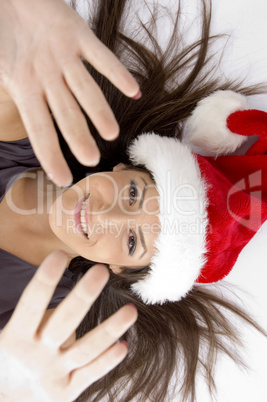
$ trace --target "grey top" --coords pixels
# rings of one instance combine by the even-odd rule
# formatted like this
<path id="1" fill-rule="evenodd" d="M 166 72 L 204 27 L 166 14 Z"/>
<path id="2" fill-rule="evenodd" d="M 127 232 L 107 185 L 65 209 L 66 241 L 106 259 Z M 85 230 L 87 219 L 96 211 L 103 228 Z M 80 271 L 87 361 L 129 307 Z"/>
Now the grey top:
<path id="1" fill-rule="evenodd" d="M 0 248 L 0 331 L 8 321 L 25 287 L 31 279 L 36 271 L 37 267 L 6 251 Z M 28 138 L 16 141 L 4 142 L 0 141 L 0 203 L 6 193 L 19 177 L 26 172 L 41 167 L 34 153 Z M 58 285 L 48 308 L 54 308 L 63 300 L 73 287 L 74 283 L 72 279 L 72 273 L 67 268 L 64 274 Z"/>

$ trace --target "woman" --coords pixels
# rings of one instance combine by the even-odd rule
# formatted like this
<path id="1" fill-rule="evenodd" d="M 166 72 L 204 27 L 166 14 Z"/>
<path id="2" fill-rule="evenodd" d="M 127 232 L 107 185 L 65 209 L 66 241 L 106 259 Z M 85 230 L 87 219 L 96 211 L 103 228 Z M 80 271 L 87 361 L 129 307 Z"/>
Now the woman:
<path id="1" fill-rule="evenodd" d="M 167 52 L 162 54 L 155 44 L 154 53 L 119 33 L 118 29 L 122 14 L 124 2 L 106 2 L 105 7 L 101 3 L 92 23 L 92 26 L 97 36 L 113 51 L 121 54 L 124 60 L 131 60 L 130 70 L 138 79 L 144 95 L 138 102 L 126 99 L 89 65 L 87 67 L 105 94 L 120 125 L 121 136 L 111 144 L 107 144 L 98 137 L 95 129 L 88 119 L 89 127 L 101 151 L 102 159 L 99 166 L 90 171 L 108 172 L 116 166 L 114 173 L 83 178 L 90 169 L 85 169 L 71 155 L 62 138 L 60 138 L 64 154 L 73 173 L 75 185 L 59 194 L 56 187 L 50 188 L 50 199 L 46 188 L 45 198 L 50 204 L 49 212 L 40 217 L 35 214 L 34 219 L 27 219 L 33 230 L 41 230 L 40 236 L 35 238 L 30 252 L 21 247 L 19 256 L 34 265 L 38 265 L 41 261 L 52 249 L 61 247 L 63 242 L 70 259 L 69 270 L 74 273 L 74 279 L 89 269 L 88 257 L 111 264 L 111 279 L 108 286 L 78 330 L 78 336 L 87 331 L 127 301 L 132 301 L 138 306 L 139 319 L 136 325 L 127 335 L 125 339 L 133 339 L 132 346 L 127 361 L 102 381 L 94 384 L 82 398 L 89 399 L 96 393 L 99 399 L 106 395 L 112 400 L 118 398 L 121 389 L 125 390 L 124 401 L 140 395 L 142 399 L 163 400 L 167 393 L 169 382 L 176 366 L 181 369 L 179 365 L 179 358 L 185 361 L 183 387 L 180 393 L 182 397 L 190 396 L 193 401 L 195 394 L 195 375 L 199 358 L 205 368 L 210 388 L 212 388 L 212 370 L 217 348 L 222 349 L 233 358 L 236 357 L 225 348 L 218 334 L 222 332 L 232 340 L 236 339 L 234 332 L 216 308 L 216 303 L 234 312 L 259 329 L 257 325 L 238 308 L 204 289 L 195 287 L 183 300 L 150 306 L 140 300 L 132 290 L 131 285 L 146 276 L 151 255 L 140 263 L 129 263 L 131 255 L 125 256 L 116 252 L 112 261 L 110 257 L 113 249 L 109 248 L 109 239 L 94 231 L 94 235 L 102 239 L 108 239 L 107 247 L 103 250 L 92 256 L 84 249 L 73 248 L 74 237 L 68 244 L 67 229 L 67 212 L 72 210 L 72 221 L 76 204 L 81 218 L 88 205 L 88 193 L 85 184 L 91 180 L 92 193 L 99 193 L 103 200 L 106 194 L 102 189 L 113 184 L 111 177 L 116 179 L 115 184 L 107 195 L 113 198 L 114 188 L 118 188 L 122 202 L 127 198 L 127 209 L 135 205 L 138 193 L 147 186 L 151 192 L 148 198 L 157 198 L 149 172 L 127 169 L 117 163 L 130 163 L 127 150 L 131 141 L 141 133 L 153 130 L 162 136 L 179 137 L 182 131 L 182 123 L 199 101 L 215 89 L 238 88 L 232 84 L 209 80 L 208 73 L 200 75 L 208 60 L 207 54 L 209 35 L 210 14 L 203 1 L 203 23 L 201 40 L 185 49 L 178 49 L 177 56 L 172 56 L 177 45 L 175 30 Z M 51 213 L 50 228 L 48 233 L 47 218 L 56 199 L 61 200 L 61 211 L 65 207 L 65 233 L 61 233 Z M 35 201 L 37 197 L 36 181 L 40 167 L 35 165 L 38 170 L 33 177 L 24 177 L 22 188 L 24 194 L 35 194 Z M 18 198 L 21 192 L 17 191 L 17 202 L 24 202 L 20 209 L 28 210 L 35 206 L 33 198 L 25 201 Z M 151 224 L 157 224 L 157 204 L 154 202 L 149 211 Z M 210 350 L 203 356 L 198 355 L 200 342 L 207 340 Z M 134 238 L 129 229 L 127 244 L 129 254 L 136 247 Z M 23 216 L 17 236 L 25 235 L 25 218 Z M 151 247 L 159 234 L 153 233 L 147 250 L 153 253 Z M 6 240 L 5 250 L 12 252 L 12 245 Z M 84 243 L 88 234 L 88 227 L 86 234 L 80 233 Z M 177 28 L 180 14 L 178 12 L 174 27 Z M 199 322 L 199 317 L 207 324 L 204 328 Z M 94 185 L 92 183 L 97 177 L 102 179 Z M 139 184 L 133 184 L 138 173 Z M 183 77 L 181 82 L 175 80 L 176 76 Z M 76 235 L 72 226 L 70 236 Z M 193 343 L 188 344 L 188 333 Z M 174 57 L 168 65 L 168 56 Z M 134 378 L 133 384 L 129 383 L 129 378 Z M 20 180 L 13 185 L 19 187 Z M 83 255 L 87 260 L 75 256 Z M 153 41 L 152 35 L 148 33 L 148 37 Z M 26 234 L 32 238 L 32 231 Z M 134 60 L 139 61 L 135 68 Z M 70 279 L 67 273 L 64 280 Z M 40 248 L 41 239 L 45 239 Z M 171 86 L 175 81 L 175 89 Z M 146 221 L 148 217 L 140 217 Z M 121 190 L 128 191 L 125 195 Z M 141 242 L 142 235 L 138 234 Z M 105 227 L 102 221 L 101 228 Z"/>

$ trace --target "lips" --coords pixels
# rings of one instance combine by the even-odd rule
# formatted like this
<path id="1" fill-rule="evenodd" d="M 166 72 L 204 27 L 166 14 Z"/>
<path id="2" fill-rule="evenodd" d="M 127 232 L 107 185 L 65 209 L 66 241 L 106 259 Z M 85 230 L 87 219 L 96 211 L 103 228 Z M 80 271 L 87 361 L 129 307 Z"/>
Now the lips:
<path id="1" fill-rule="evenodd" d="M 88 196 L 87 203 L 86 207 L 85 216 L 87 227 L 87 232 L 89 236 L 89 230 L 90 226 L 89 223 L 89 212 L 90 208 L 89 206 L 90 202 L 89 198 L 90 194 Z"/>
<path id="2" fill-rule="evenodd" d="M 89 221 L 88 216 L 86 219 L 86 212 L 88 201 L 88 200 L 89 195 L 84 201 L 82 204 L 81 210 L 80 213 L 80 221 L 82 230 L 86 237 L 89 239 L 88 233 L 89 230 L 88 219 Z"/>
<path id="3" fill-rule="evenodd" d="M 78 232 L 82 234 L 86 237 L 82 230 L 80 218 L 81 210 L 83 202 L 89 197 L 89 195 L 84 197 L 76 204 L 74 211 L 74 216 L 75 228 Z M 88 219 L 86 216 L 86 222 Z M 86 214 L 87 215 L 87 211 Z"/>

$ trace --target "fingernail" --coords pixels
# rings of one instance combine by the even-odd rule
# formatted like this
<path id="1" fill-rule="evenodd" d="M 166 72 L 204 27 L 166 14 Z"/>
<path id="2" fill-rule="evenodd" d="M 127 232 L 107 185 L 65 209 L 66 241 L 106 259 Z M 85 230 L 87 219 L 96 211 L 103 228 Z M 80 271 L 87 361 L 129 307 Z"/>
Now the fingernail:
<path id="1" fill-rule="evenodd" d="M 131 97 L 136 100 L 140 99 L 142 96 L 142 94 L 140 90 L 139 91 L 134 97 Z"/>
<path id="2" fill-rule="evenodd" d="M 126 348 L 129 349 L 129 344 L 125 341 L 124 340 L 119 343 L 126 345 L 124 346 L 128 347 Z"/>

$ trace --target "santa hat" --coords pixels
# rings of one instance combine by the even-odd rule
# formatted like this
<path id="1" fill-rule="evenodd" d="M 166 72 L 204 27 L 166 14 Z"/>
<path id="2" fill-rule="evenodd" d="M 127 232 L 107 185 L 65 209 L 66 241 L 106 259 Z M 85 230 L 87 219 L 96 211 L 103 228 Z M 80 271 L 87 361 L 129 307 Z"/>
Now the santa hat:
<path id="1" fill-rule="evenodd" d="M 162 303 L 167 300 L 174 301 L 179 299 L 188 292 L 194 282 L 198 278 L 199 272 L 205 261 L 205 237 L 207 221 L 206 212 L 207 201 L 204 182 L 202 181 L 199 166 L 189 148 L 174 138 L 161 137 L 153 133 L 140 135 L 129 147 L 129 155 L 134 165 L 143 165 L 152 173 L 159 195 L 160 212 L 159 216 L 161 231 L 154 246 L 158 250 L 152 258 L 150 266 L 150 271 L 145 278 L 132 285 L 132 290 L 140 296 L 145 303 Z M 199 226 L 202 233 L 199 236 Z"/>
<path id="2" fill-rule="evenodd" d="M 232 268 L 241 250 L 249 241 L 267 217 L 267 202 L 262 209 L 262 202 L 253 198 L 254 217 L 247 228 L 241 223 L 251 212 L 251 195 L 238 189 L 231 199 L 230 212 L 227 196 L 232 190 L 232 183 L 219 172 L 207 159 L 192 153 L 188 145 L 214 155 L 232 152 L 246 140 L 246 136 L 258 133 L 252 127 L 257 126 L 259 117 L 260 134 L 264 137 L 267 131 L 266 112 L 255 111 L 251 119 L 251 129 L 247 130 L 247 114 L 238 117 L 235 113 L 228 118 L 231 112 L 247 107 L 245 98 L 230 91 L 220 91 L 201 102 L 187 124 L 186 135 L 183 143 L 173 138 L 162 137 L 153 133 L 141 134 L 129 147 L 129 155 L 133 165 L 143 165 L 152 173 L 159 195 L 161 231 L 155 243 L 156 251 L 151 261 L 150 270 L 146 276 L 131 286 L 132 290 L 147 304 L 162 303 L 169 301 L 178 301 L 190 291 L 195 283 L 204 283 L 217 281 L 225 277 Z M 210 118 L 203 132 L 199 128 Z M 228 125 L 234 126 L 233 131 L 242 135 L 234 134 Z M 216 112 L 217 127 L 213 116 Z M 228 94 L 232 100 L 227 101 Z M 213 127 L 210 126 L 213 119 Z"/>

